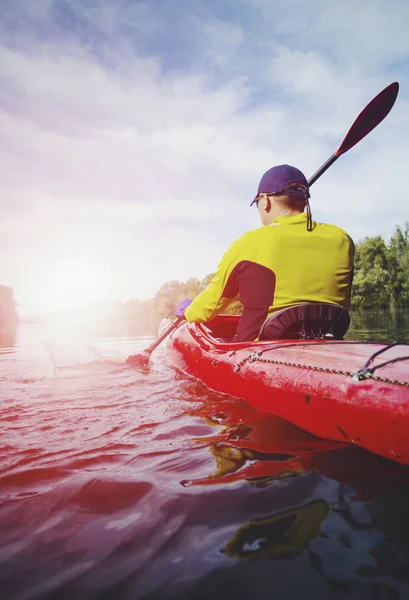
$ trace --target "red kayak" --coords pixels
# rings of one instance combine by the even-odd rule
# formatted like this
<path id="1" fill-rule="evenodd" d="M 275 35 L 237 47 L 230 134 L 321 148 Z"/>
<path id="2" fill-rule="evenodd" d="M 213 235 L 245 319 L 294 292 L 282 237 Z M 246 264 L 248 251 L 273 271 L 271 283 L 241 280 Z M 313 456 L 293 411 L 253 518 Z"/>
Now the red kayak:
<path id="1" fill-rule="evenodd" d="M 199 379 L 214 390 L 244 399 L 256 409 L 269 412 L 281 417 L 312 434 L 325 439 L 355 444 L 374 453 L 409 466 L 409 346 L 405 344 L 379 344 L 339 340 L 274 340 L 232 343 L 224 340 L 232 338 L 237 326 L 238 316 L 221 315 L 205 325 L 185 322 L 174 331 L 167 345 L 168 358 L 173 366 Z"/>

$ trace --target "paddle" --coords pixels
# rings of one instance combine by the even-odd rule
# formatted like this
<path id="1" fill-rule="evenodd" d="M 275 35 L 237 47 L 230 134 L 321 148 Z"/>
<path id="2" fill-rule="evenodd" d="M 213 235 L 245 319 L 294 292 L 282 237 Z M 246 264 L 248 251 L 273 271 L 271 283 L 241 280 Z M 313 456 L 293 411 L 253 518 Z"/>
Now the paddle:
<path id="1" fill-rule="evenodd" d="M 308 181 L 310 187 L 342 154 L 349 150 L 367 135 L 385 118 L 392 108 L 396 100 L 399 89 L 399 85 L 397 81 L 389 85 L 370 101 L 367 105 L 361 112 L 353 123 L 337 151 L 328 159 Z M 145 365 L 149 362 L 150 356 L 153 351 L 173 330 L 177 328 L 184 319 L 183 316 L 177 318 L 168 329 L 163 332 L 146 350 L 138 354 L 128 357 L 127 362 L 139 366 Z"/>
<path id="2" fill-rule="evenodd" d="M 167 337 L 185 320 L 183 315 L 176 319 L 151 345 L 140 353 L 128 357 L 126 362 L 138 366 L 144 366 L 149 362 L 151 353 L 160 345 L 163 340 Z"/>
<path id="3" fill-rule="evenodd" d="M 349 150 L 360 141 L 378 125 L 388 114 L 392 108 L 396 100 L 399 90 L 399 86 L 398 82 L 394 82 L 381 91 L 378 95 L 373 98 L 358 116 L 352 125 L 338 149 L 318 170 L 308 181 L 310 187 L 342 154 Z"/>

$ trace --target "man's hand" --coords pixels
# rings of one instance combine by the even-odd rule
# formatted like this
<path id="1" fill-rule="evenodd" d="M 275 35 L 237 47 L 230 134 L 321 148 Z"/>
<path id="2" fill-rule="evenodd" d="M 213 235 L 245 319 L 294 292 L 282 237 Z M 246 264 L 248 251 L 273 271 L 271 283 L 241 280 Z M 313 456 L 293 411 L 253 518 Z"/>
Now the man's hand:
<path id="1" fill-rule="evenodd" d="M 175 312 L 175 315 L 178 317 L 183 317 L 186 309 L 191 303 L 192 301 L 188 299 L 185 299 L 180 302 Z"/>

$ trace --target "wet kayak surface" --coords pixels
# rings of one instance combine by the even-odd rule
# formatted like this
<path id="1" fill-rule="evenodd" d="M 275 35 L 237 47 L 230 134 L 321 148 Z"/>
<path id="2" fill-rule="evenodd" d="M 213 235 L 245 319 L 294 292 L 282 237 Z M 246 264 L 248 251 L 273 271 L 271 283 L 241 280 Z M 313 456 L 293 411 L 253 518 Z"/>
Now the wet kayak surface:
<path id="1" fill-rule="evenodd" d="M 151 340 L 138 340 L 123 336 L 87 338 L 69 328 L 21 327 L 14 347 L 0 348 L 0 581 L 1 599 L 26 599 L 241 598 L 409 598 L 409 469 L 350 445 L 317 439 L 273 415 L 254 410 L 244 401 L 210 391 L 206 386 L 171 369 L 162 348 L 155 351 L 148 367 L 138 370 L 124 363 L 127 356 L 145 348 Z"/>

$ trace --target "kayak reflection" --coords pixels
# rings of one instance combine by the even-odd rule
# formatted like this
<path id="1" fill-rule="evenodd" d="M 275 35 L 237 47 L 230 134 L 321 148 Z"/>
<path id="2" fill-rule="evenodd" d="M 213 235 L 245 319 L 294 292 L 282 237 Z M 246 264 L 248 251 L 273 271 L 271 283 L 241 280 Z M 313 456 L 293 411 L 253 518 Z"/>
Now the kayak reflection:
<path id="1" fill-rule="evenodd" d="M 238 485 L 247 487 L 246 513 L 251 517 L 247 522 L 239 524 L 219 548 L 223 555 L 239 561 L 293 560 L 305 550 L 311 564 L 325 580 L 338 587 L 361 585 L 370 586 L 373 594 L 401 595 L 408 591 L 409 558 L 407 509 L 403 502 L 409 487 L 409 468 L 350 445 L 319 439 L 270 414 L 255 411 L 244 402 L 227 399 L 222 403 L 219 398 L 216 406 L 211 400 L 197 412 L 218 431 L 209 438 L 196 438 L 196 443 L 210 442 L 208 448 L 215 461 L 215 470 L 206 477 L 188 482 L 190 486 Z M 233 520 L 235 511 L 231 505 Z"/>
<path id="2" fill-rule="evenodd" d="M 215 435 L 195 438 L 195 444 L 206 444 L 216 463 L 215 470 L 206 477 L 182 483 L 186 485 L 209 485 L 247 481 L 258 487 L 268 486 L 271 481 L 312 471 L 320 473 L 326 477 L 357 488 L 365 496 L 365 489 L 370 496 L 374 489 L 398 484 L 405 480 L 409 481 L 409 467 L 390 461 L 350 444 L 317 438 L 275 415 L 254 409 L 244 401 L 227 398 L 224 402 L 220 402 L 220 396 L 215 403 L 210 396 L 208 401 L 191 413 L 205 419 L 207 424 L 218 430 Z"/>
<path id="3" fill-rule="evenodd" d="M 328 517 L 330 509 L 327 502 L 318 500 L 296 509 L 291 510 L 263 519 L 255 520 L 239 528 L 236 533 L 224 546 L 223 552 L 229 556 L 242 559 L 255 559 L 263 556 L 274 559 L 290 559 L 298 555 L 303 549 L 307 547 L 308 543 L 319 535 L 322 522 Z"/>
<path id="4" fill-rule="evenodd" d="M 227 399 L 222 404 L 219 399 L 216 406 L 210 401 L 194 412 L 196 416 L 200 415 L 206 420 L 207 424 L 220 429 L 214 436 L 194 439 L 197 444 L 207 443 L 210 453 L 214 456 L 216 463 L 216 471 L 205 478 L 183 483 L 191 485 L 208 485 L 247 480 L 259 486 L 266 485 L 271 479 L 297 475 L 313 469 L 319 454 L 330 450 L 351 447 L 346 444 L 320 439 L 269 413 L 255 410 L 244 401 Z"/>

